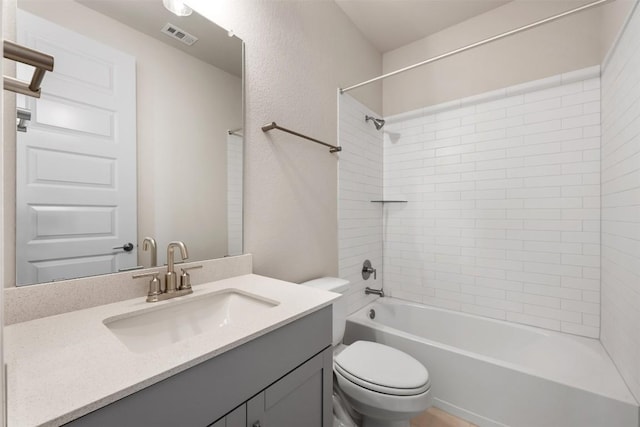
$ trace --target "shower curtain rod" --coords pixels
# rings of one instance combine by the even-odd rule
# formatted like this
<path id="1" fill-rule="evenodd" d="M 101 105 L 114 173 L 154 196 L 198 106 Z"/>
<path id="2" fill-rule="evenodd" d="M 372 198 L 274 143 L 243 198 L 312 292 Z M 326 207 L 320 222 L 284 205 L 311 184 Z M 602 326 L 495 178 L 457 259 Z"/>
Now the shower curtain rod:
<path id="1" fill-rule="evenodd" d="M 346 88 L 340 88 L 340 95 L 352 90 L 387 78 L 437 61 L 454 55 L 501 39 L 539 26 L 588 9 L 613 0 L 598 0 L 570 10 L 532 23 L 477 42 L 454 50 L 431 58 L 404 68 L 391 72 L 363 82 Z"/>

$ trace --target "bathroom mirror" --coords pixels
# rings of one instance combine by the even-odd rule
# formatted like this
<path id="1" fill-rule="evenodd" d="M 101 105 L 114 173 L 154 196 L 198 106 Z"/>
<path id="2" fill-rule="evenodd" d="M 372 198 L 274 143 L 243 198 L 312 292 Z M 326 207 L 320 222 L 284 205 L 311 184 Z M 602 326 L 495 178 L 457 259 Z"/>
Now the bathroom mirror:
<path id="1" fill-rule="evenodd" d="M 142 250 L 145 237 L 153 238 L 157 245 L 157 265 L 165 264 L 167 244 L 173 240 L 183 241 L 189 250 L 189 262 L 242 254 L 243 80 L 243 41 L 194 12 L 189 16 L 178 17 L 164 8 L 161 0 L 17 0 L 16 42 L 55 56 L 55 70 L 44 77 L 41 99 L 16 95 L 16 105 L 32 114 L 25 132 L 16 132 L 16 181 L 15 274 L 17 286 L 111 273 L 152 266 L 151 251 Z M 16 76 L 27 81 L 33 70 L 17 65 Z"/>

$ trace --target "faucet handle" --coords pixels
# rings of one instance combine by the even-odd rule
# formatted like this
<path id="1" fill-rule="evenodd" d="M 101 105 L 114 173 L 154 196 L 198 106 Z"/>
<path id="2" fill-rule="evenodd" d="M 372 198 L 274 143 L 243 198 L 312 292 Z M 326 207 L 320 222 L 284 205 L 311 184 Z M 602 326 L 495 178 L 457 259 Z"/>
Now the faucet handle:
<path id="1" fill-rule="evenodd" d="M 372 268 L 372 264 L 371 264 L 370 260 L 365 260 L 363 264 L 362 272 L 362 276 L 364 280 L 368 280 L 372 272 L 374 276 L 374 280 L 378 279 L 377 278 L 377 273 L 376 269 Z"/>
<path id="2" fill-rule="evenodd" d="M 136 274 L 132 276 L 134 279 L 146 277 L 152 277 L 149 283 L 149 289 L 147 297 L 147 302 L 158 302 L 158 296 L 162 294 L 161 283 L 158 277 L 159 273 L 157 271 L 152 273 Z"/>
<path id="3" fill-rule="evenodd" d="M 199 265 L 190 267 L 182 268 L 181 269 L 182 273 L 180 277 L 180 290 L 189 289 L 191 289 L 191 278 L 189 273 L 187 272 L 190 270 L 198 269 L 203 267 L 202 265 Z"/>

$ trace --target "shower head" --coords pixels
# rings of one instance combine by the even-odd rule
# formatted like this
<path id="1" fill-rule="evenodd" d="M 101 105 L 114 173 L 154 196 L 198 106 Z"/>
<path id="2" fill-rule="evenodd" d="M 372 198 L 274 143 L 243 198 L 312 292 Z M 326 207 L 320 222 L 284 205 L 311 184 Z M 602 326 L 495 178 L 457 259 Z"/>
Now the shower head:
<path id="1" fill-rule="evenodd" d="M 385 120 L 376 118 L 371 116 L 366 115 L 366 121 L 367 121 L 371 120 L 374 124 L 377 130 L 381 130 L 385 123 Z"/>

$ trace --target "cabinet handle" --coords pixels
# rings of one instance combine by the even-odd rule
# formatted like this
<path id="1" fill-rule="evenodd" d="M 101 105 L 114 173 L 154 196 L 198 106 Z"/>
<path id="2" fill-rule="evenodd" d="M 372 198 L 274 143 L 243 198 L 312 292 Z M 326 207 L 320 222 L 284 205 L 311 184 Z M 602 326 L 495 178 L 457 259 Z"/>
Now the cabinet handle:
<path id="1" fill-rule="evenodd" d="M 255 422 L 254 422 L 252 426 L 253 427 L 261 427 L 261 424 L 259 420 Z"/>

